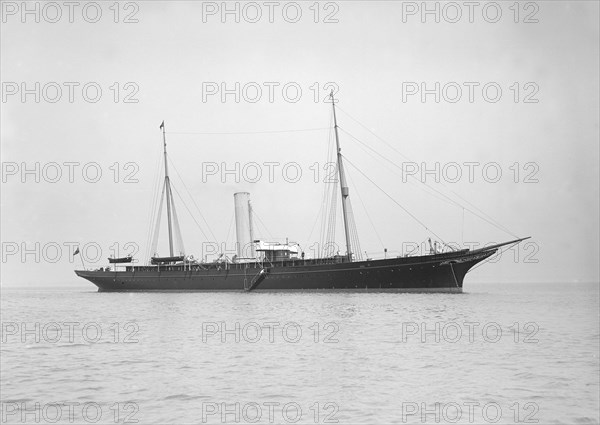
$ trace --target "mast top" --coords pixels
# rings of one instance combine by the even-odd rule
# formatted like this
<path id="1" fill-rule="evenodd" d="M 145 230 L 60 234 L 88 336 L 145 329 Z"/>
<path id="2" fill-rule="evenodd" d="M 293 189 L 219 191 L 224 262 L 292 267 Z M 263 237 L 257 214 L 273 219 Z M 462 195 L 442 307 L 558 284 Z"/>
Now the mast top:
<path id="1" fill-rule="evenodd" d="M 163 136 L 164 152 L 164 159 L 165 181 L 165 191 L 167 203 L 168 234 L 169 238 L 169 247 L 170 257 L 174 257 L 173 246 L 172 224 L 171 213 L 171 205 L 173 202 L 171 190 L 168 170 L 168 166 L 166 144 L 166 136 L 164 119 L 158 129 L 162 129 Z"/>
<path id="2" fill-rule="evenodd" d="M 164 119 L 159 127 L 159 129 L 162 129 L 163 135 L 163 139 L 165 154 L 166 152 L 166 141 L 165 126 Z"/>
<path id="3" fill-rule="evenodd" d="M 332 103 L 336 103 L 336 101 L 334 97 L 334 90 L 332 89 L 330 93 L 330 96 L 329 96 L 332 102 Z"/>

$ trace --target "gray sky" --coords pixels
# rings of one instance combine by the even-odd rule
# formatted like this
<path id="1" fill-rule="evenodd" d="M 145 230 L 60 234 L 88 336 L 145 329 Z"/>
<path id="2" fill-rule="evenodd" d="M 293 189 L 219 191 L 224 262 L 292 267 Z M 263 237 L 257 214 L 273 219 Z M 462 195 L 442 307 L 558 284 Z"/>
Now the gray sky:
<path id="1" fill-rule="evenodd" d="M 226 240 L 233 212 L 233 192 L 249 190 L 256 213 L 269 232 L 258 224 L 257 237 L 297 240 L 306 249 L 319 239 L 319 222 L 310 234 L 321 206 L 323 183 L 315 183 L 315 162 L 321 169 L 327 161 L 331 105 L 323 102 L 330 83 L 338 85 L 340 137 L 344 156 L 447 242 L 496 243 L 513 237 L 470 213 L 463 210 L 423 190 L 422 162 L 430 170 L 439 162 L 439 172 L 425 176 L 428 185 L 469 207 L 456 193 L 519 236 L 533 236 L 530 244 L 504 254 L 500 261 L 477 268 L 467 277 L 466 286 L 473 282 L 598 281 L 599 41 L 598 2 L 586 1 L 521 2 L 517 15 L 512 2 L 480 2 L 469 23 L 469 9 L 458 1 L 462 18 L 451 24 L 458 11 L 439 2 L 440 22 L 432 15 L 421 16 L 420 2 L 321 2 L 316 17 L 313 2 L 297 2 L 302 14 L 294 24 L 297 7 L 289 2 L 278 2 L 269 23 L 269 8 L 262 3 L 239 3 L 240 23 L 231 15 L 221 16 L 221 2 L 149 1 L 122 3 L 117 17 L 111 1 L 98 3 L 103 14 L 95 24 L 95 8 L 84 1 L 71 12 L 63 6 L 58 20 L 56 10 L 39 3 L 40 16 L 22 14 L 21 2 L 2 2 L 1 52 L 2 230 L 3 253 L 1 278 L 3 285 L 86 285 L 71 272 L 81 261 L 69 256 L 69 243 L 92 246 L 86 254 L 95 258 L 93 244 L 102 248 L 102 259 L 87 266 L 103 266 L 113 247 L 135 242 L 141 251 L 135 256 L 145 262 L 149 217 L 161 153 L 160 122 L 166 121 L 169 155 L 219 243 Z M 431 235 L 351 166 L 347 165 L 361 249 L 378 256 L 384 248 L 401 253 L 404 242 L 421 242 Z M 175 195 L 187 253 L 200 257 L 206 238 Z M 173 169 L 173 183 L 192 211 L 196 209 Z M 256 174 L 247 166 L 251 161 L 259 164 L 263 175 L 256 184 L 247 180 Z M 415 161 L 417 179 L 407 178 L 392 163 L 414 171 L 408 160 Z M 239 163 L 239 183 L 233 174 L 220 176 L 223 164 L 231 170 Z M 202 134 L 198 133 L 243 133 L 309 129 L 313 131 L 248 134 Z M 239 103 L 233 93 L 221 98 L 222 83 L 234 93 L 239 82 Z M 214 162 L 220 172 L 203 176 L 202 170 Z M 386 141 L 387 145 L 351 119 L 350 115 Z M 273 182 L 269 181 L 267 162 L 275 162 Z M 298 166 L 303 174 L 297 183 L 290 182 Z M 23 164 L 33 171 L 37 162 L 40 170 L 22 176 Z M 213 239 L 196 212 L 195 217 L 212 243 Z M 421 99 L 422 83 L 433 92 Z M 63 177 L 57 178 L 53 163 L 59 164 Z M 94 104 L 95 86 L 103 91 Z M 92 184 L 97 167 L 103 175 Z M 66 163 L 73 163 L 73 183 Z M 439 103 L 435 101 L 436 81 L 439 85 Z M 69 83 L 73 89 L 73 102 L 69 102 Z M 269 98 L 269 85 L 274 86 L 272 103 Z M 457 167 L 463 175 L 454 183 Z M 23 100 L 22 88 L 32 90 Z M 502 15 L 494 22 L 498 4 Z M 469 102 L 469 86 L 473 88 L 473 101 Z M 62 96 L 53 104 L 59 86 Z M 257 9 L 262 17 L 254 24 Z"/>

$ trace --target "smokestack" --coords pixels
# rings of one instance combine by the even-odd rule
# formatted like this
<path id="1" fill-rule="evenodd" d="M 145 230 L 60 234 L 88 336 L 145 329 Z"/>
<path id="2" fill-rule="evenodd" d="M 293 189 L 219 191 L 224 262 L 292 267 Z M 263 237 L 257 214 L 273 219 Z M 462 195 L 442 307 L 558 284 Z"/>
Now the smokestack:
<path id="1" fill-rule="evenodd" d="M 239 259 L 251 257 L 254 258 L 254 248 L 251 221 L 251 210 L 249 198 L 250 194 L 247 192 L 239 192 L 234 194 L 235 217 L 236 225 L 237 247 L 237 254 Z"/>

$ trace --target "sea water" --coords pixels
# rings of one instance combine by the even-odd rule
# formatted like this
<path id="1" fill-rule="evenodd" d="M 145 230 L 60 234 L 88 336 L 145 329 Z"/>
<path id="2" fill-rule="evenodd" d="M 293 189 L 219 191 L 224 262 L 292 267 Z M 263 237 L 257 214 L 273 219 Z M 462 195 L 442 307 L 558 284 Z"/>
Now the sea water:
<path id="1" fill-rule="evenodd" d="M 217 423 L 599 423 L 599 284 L 468 284 L 464 294 L 316 293 L 98 293 L 85 283 L 76 289 L 3 289 L 1 293 L 2 346 L 0 355 L 2 423 L 171 423 L 184 424 Z"/>

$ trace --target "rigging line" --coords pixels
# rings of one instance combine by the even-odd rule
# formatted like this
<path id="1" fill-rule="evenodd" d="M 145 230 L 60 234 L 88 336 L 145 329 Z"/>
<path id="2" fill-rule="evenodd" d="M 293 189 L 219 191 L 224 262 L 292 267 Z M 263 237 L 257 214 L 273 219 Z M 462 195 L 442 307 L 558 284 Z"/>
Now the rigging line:
<path id="1" fill-rule="evenodd" d="M 346 161 L 361 174 L 390 199 L 416 221 L 428 231 L 429 231 L 444 243 L 446 242 L 431 229 L 427 227 L 424 223 L 411 213 L 404 207 L 400 204 L 365 174 L 355 165 L 344 156 L 343 156 Z"/>
<path id="2" fill-rule="evenodd" d="M 496 254 L 492 255 L 470 269 L 469 271 L 472 271 L 476 269 L 482 265 L 488 262 L 498 254 L 497 252 Z M 503 252 L 509 249 L 510 249 L 521 242 L 520 240 L 519 242 L 515 242 L 515 243 L 501 248 L 499 254 L 500 256 L 504 253 Z"/>
<path id="3" fill-rule="evenodd" d="M 253 211 L 253 216 L 257 218 L 259 222 L 263 227 L 266 232 L 270 238 L 274 240 L 275 239 L 272 235 L 267 227 L 263 222 L 258 214 L 257 214 L 255 209 L 253 207 L 252 213 Z"/>
<path id="4" fill-rule="evenodd" d="M 263 240 L 268 238 L 270 242 L 274 240 L 275 238 L 269 235 L 268 229 L 261 223 L 254 220 L 253 235 L 254 240 Z"/>
<path id="5" fill-rule="evenodd" d="M 324 242 L 324 247 L 329 246 L 336 247 L 337 216 L 337 196 L 338 192 L 336 186 L 332 184 L 331 188 L 330 207 L 329 212 L 327 232 L 326 239 Z"/>
<path id="6" fill-rule="evenodd" d="M 271 235 L 267 227 L 261 222 L 255 222 L 256 224 L 255 231 L 256 235 L 253 237 L 260 239 L 264 239 L 268 238 L 270 242 L 271 241 L 275 241 L 276 238 Z"/>
<path id="7" fill-rule="evenodd" d="M 229 237 L 231 233 L 231 230 L 233 225 L 235 213 L 232 213 L 231 219 L 230 222 L 229 227 L 225 241 L 226 246 L 229 241 Z"/>
<path id="8" fill-rule="evenodd" d="M 462 213 L 462 218 L 461 235 L 461 245 L 464 245 L 464 225 L 465 213 L 465 209 L 463 206 Z"/>
<path id="9" fill-rule="evenodd" d="M 338 126 L 338 128 L 342 130 L 348 136 L 356 141 L 363 146 L 370 150 L 374 153 L 379 156 L 383 159 L 402 171 L 404 171 L 400 166 L 388 158 L 384 156 L 348 132 Z M 425 187 L 434 191 L 440 195 L 448 201 L 458 207 L 463 207 L 462 205 L 436 189 L 429 185 L 419 180 L 411 174 L 408 175 L 420 183 L 425 185 Z"/>
<path id="10" fill-rule="evenodd" d="M 321 212 L 323 208 L 323 204 L 321 204 L 319 211 L 318 211 L 314 221 L 310 232 L 307 239 L 305 239 L 307 245 L 309 243 L 317 223 L 321 214 Z"/>
<path id="11" fill-rule="evenodd" d="M 208 236 L 206 235 L 198 222 L 181 196 L 177 190 L 174 186 L 172 186 L 182 203 L 190 215 L 193 221 L 194 221 L 201 232 L 205 239 L 205 240 L 209 240 Z"/>
<path id="12" fill-rule="evenodd" d="M 442 194 L 442 196 L 438 196 L 437 194 L 430 192 L 426 191 L 429 195 L 439 200 L 451 204 L 449 205 L 457 206 L 463 209 L 463 206 L 459 204 L 455 201 Z M 373 154 L 360 146 L 361 144 L 364 145 L 363 143 L 359 141 L 359 147 L 364 150 L 364 152 L 372 158 L 377 159 Z M 417 184 L 410 180 L 404 180 L 403 178 L 402 182 L 405 182 L 419 188 Z M 396 170 L 389 170 L 394 174 L 399 176 Z M 358 141 L 355 137 L 346 132 L 346 134 Z M 425 186 L 424 189 L 432 189 L 431 187 Z M 400 169 L 402 169 L 393 163 L 391 164 Z M 416 179 L 413 175 L 413 179 Z M 386 159 L 388 158 L 383 158 Z"/>
<path id="13" fill-rule="evenodd" d="M 339 206 L 337 201 L 338 197 L 338 190 L 332 186 L 333 193 L 332 200 L 332 205 L 334 205 L 332 212 L 332 220 L 331 233 L 329 241 L 335 243 L 336 241 L 336 237 L 338 230 L 338 216 Z"/>
<path id="14" fill-rule="evenodd" d="M 438 196 L 433 193 L 427 193 L 430 195 L 441 201 L 447 202 L 452 205 L 456 206 L 464 210 L 465 207 L 450 198 L 441 192 L 437 192 L 443 197 Z M 349 136 L 357 141 L 361 145 L 365 146 L 371 149 L 371 148 L 349 133 L 342 130 Z M 375 158 L 369 151 L 365 150 L 366 153 L 373 158 Z M 481 217 L 474 213 L 474 215 L 478 216 L 483 220 L 489 223 L 485 218 Z M 427 189 L 435 190 L 433 188 L 428 186 L 423 186 Z M 400 168 L 395 163 L 391 162 L 395 167 Z M 409 183 L 416 186 L 412 181 L 406 181 Z M 393 170 L 391 170 L 393 174 L 398 174 Z M 366 207 L 365 208 L 365 212 L 368 214 Z M 387 158 L 383 157 L 385 159 L 389 161 Z M 494 223 L 490 223 L 494 226 Z"/>
<path id="15" fill-rule="evenodd" d="M 326 239 L 323 243 L 323 249 L 327 249 L 327 254 L 335 255 L 336 252 L 340 252 L 336 243 L 337 224 L 338 214 L 338 205 L 337 201 L 338 193 L 338 188 L 339 188 L 337 179 L 328 187 L 329 193 L 328 201 L 329 205 L 329 215 L 327 225 L 328 225 L 327 230 Z M 337 178 L 338 170 L 337 161 L 333 162 L 337 152 L 337 147 L 333 143 L 333 131 L 330 132 L 331 137 L 329 149 L 329 153 L 328 162 L 334 164 L 334 174 Z M 332 131 L 334 129 L 333 122 L 331 124 Z M 331 115 L 331 120 L 333 121 L 333 112 Z"/>
<path id="16" fill-rule="evenodd" d="M 407 257 L 411 255 L 416 252 L 420 255 L 424 255 L 421 249 L 428 241 L 429 238 L 426 238 L 420 242 L 417 246 L 405 255 Z M 428 249 L 424 250 L 427 251 L 427 250 Z"/>
<path id="17" fill-rule="evenodd" d="M 324 247 L 326 243 L 327 233 L 329 221 L 328 219 L 330 212 L 330 206 L 331 189 L 329 180 L 327 176 L 324 176 L 323 183 L 323 192 L 321 209 L 322 213 L 320 227 L 319 240 L 320 249 L 318 255 L 322 255 Z M 328 136 L 327 150 L 326 151 L 327 164 L 331 163 L 333 147 L 333 134 L 334 130 L 333 123 L 333 113 L 331 110 L 329 115 L 330 129 Z M 328 167 L 324 167 L 324 169 Z"/>
<path id="18" fill-rule="evenodd" d="M 196 208 L 200 216 L 204 222 L 212 236 L 214 241 L 215 241 L 216 243 L 217 239 L 216 237 L 212 231 L 211 227 L 200 210 L 193 197 L 185 184 L 185 183 L 174 163 L 171 161 L 169 156 L 167 156 L 170 163 L 175 171 L 181 182 L 192 202 Z"/>
<path id="19" fill-rule="evenodd" d="M 358 232 L 358 228 L 356 224 L 356 220 L 352 209 L 352 224 L 354 228 L 355 238 L 355 240 L 358 252 L 360 252 L 361 253 L 360 256 L 362 259 L 362 250 L 361 246 Z"/>
<path id="20" fill-rule="evenodd" d="M 322 255 L 323 250 L 326 243 L 327 237 L 327 232 L 329 228 L 329 222 L 330 208 L 331 208 L 329 200 L 329 194 L 330 192 L 328 187 L 327 191 L 322 202 L 322 213 L 321 218 L 319 240 L 318 238 L 320 249 L 319 255 Z"/>
<path id="21" fill-rule="evenodd" d="M 418 244 L 409 251 L 408 252 L 404 252 L 404 247 L 400 253 L 402 255 L 397 258 L 404 257 L 408 257 L 412 255 L 416 252 L 420 255 L 422 255 L 421 251 L 421 247 L 423 247 L 426 242 L 427 242 L 428 238 L 426 238 Z M 399 251 L 388 251 L 388 253 L 393 253 Z"/>
<path id="22" fill-rule="evenodd" d="M 331 208 L 329 199 L 330 193 L 329 187 L 324 184 L 324 194 L 322 214 L 321 221 L 321 229 L 319 237 L 319 241 L 320 249 L 319 255 L 323 255 L 322 254 L 327 237 L 327 232 L 329 223 L 329 219 L 330 209 Z"/>
<path id="23" fill-rule="evenodd" d="M 328 202 L 327 198 L 328 190 L 324 183 L 322 191 L 323 190 L 321 201 L 321 205 L 319 211 L 319 216 L 320 220 L 319 227 L 319 234 L 318 239 L 320 245 L 324 239 L 325 231 L 325 226 L 327 214 L 327 210 Z"/>
<path id="24" fill-rule="evenodd" d="M 449 203 L 461 208 L 465 208 L 463 206 L 455 201 L 444 194 L 438 191 L 434 188 L 430 186 L 426 185 L 425 188 L 433 190 L 443 197 L 441 198 L 431 193 L 428 194 L 438 199 Z M 368 148 L 380 156 L 391 164 L 395 167 L 402 169 L 399 166 L 387 158 L 375 151 L 367 145 L 351 134 L 342 129 L 342 131 L 360 144 Z M 487 221 L 484 217 L 480 217 L 482 220 Z M 367 150 L 365 152 L 373 157 Z M 493 225 L 493 223 L 489 223 Z M 410 176 L 413 177 L 415 176 Z"/>
<path id="25" fill-rule="evenodd" d="M 180 250 L 180 254 L 183 255 L 185 254 L 185 249 L 182 237 L 175 205 L 175 202 L 173 202 L 172 189 L 171 185 L 169 185 L 168 190 L 171 197 L 171 205 L 173 213 L 173 218 L 174 226 L 176 241 Z"/>
<path id="26" fill-rule="evenodd" d="M 463 201 L 467 203 L 477 210 L 482 214 L 488 217 L 495 224 L 491 223 L 496 227 L 506 232 L 512 236 L 516 237 L 516 235 L 498 222 L 482 210 L 470 202 L 465 199 L 456 192 L 443 183 L 441 184 Z M 355 118 L 338 106 L 337 109 L 341 110 L 344 114 L 357 123 L 382 142 L 401 156 L 406 159 L 410 162 L 415 162 L 399 151 L 392 145 L 379 136 Z M 420 182 L 428 186 L 427 183 Z"/>
<path id="27" fill-rule="evenodd" d="M 355 250 L 351 253 L 356 254 L 357 259 L 362 260 L 362 255 L 359 238 L 352 206 L 351 198 L 347 198 L 347 204 L 349 223 L 350 231 L 351 247 L 350 245 L 351 250 Z M 350 174 L 348 172 L 348 178 L 352 181 Z"/>
<path id="28" fill-rule="evenodd" d="M 375 226 L 361 197 L 357 189 L 357 185 L 355 185 L 353 180 L 351 176 L 349 174 L 349 178 L 351 182 L 353 191 L 355 192 L 358 199 L 361 204 L 366 215 L 383 249 L 384 248 L 385 250 L 385 246 Z"/>
<path id="29" fill-rule="evenodd" d="M 323 211 L 321 229 L 320 241 L 321 245 L 321 249 L 324 249 L 331 237 L 331 232 L 332 214 L 335 214 L 335 205 L 336 185 L 333 185 L 328 182 L 324 182 L 324 188 Z"/>
<path id="30" fill-rule="evenodd" d="M 319 217 L 324 217 L 325 214 L 323 210 L 325 203 L 325 199 L 327 191 L 326 192 L 326 187 L 323 187 L 323 190 L 321 198 L 321 204 L 310 232 L 307 240 L 307 244 L 310 243 L 310 238 L 311 238 L 317 223 L 319 221 Z M 328 159 L 329 153 L 330 150 L 332 129 L 330 125 L 329 130 L 327 148 L 325 153 Z M 322 240 L 323 230 L 322 231 L 323 225 L 323 218 L 319 227 L 320 230 L 319 239 L 320 242 Z M 318 172 L 317 174 L 318 178 L 317 183 L 320 183 L 320 168 L 318 168 Z M 323 216 L 320 215 L 323 213 Z"/>
<path id="31" fill-rule="evenodd" d="M 262 134 L 290 133 L 297 132 L 302 132 L 319 131 L 324 130 L 329 128 L 327 127 L 323 127 L 321 128 L 295 129 L 285 130 L 277 130 L 255 131 L 250 131 L 228 132 L 168 132 L 165 134 L 178 135 L 239 135 Z"/>
<path id="32" fill-rule="evenodd" d="M 161 156 L 159 153 L 160 146 L 156 146 L 156 160 L 152 201 L 150 212 L 150 219 L 148 229 L 148 237 L 147 254 L 146 258 L 150 258 L 153 253 L 154 249 L 151 247 L 154 240 L 154 236 L 158 237 L 153 231 L 155 227 L 155 221 L 158 215 L 162 214 L 162 207 L 158 205 L 160 197 L 161 206 L 164 195 L 165 185 L 162 171 L 163 164 L 161 160 Z M 163 187 L 161 190 L 161 181 Z"/>
<path id="33" fill-rule="evenodd" d="M 465 199 L 456 192 L 450 189 L 448 189 L 452 192 L 459 198 L 463 201 L 471 206 L 485 216 L 489 218 L 492 222 L 496 223 L 495 226 L 496 227 L 504 231 L 510 235 L 516 238 L 518 238 L 519 237 L 507 228 L 496 221 L 490 216 L 486 213 L 473 204 L 467 200 Z M 467 211 L 474 213 L 477 217 L 482 218 L 480 215 L 476 214 L 471 210 L 467 208 Z"/>
<path id="34" fill-rule="evenodd" d="M 350 217 L 349 215 L 351 230 L 351 238 L 353 242 L 354 246 L 354 250 L 358 258 L 361 259 L 362 257 L 362 252 L 355 219 L 352 210 L 351 205 L 349 209 L 350 211 Z"/>
<path id="35" fill-rule="evenodd" d="M 165 196 L 166 188 L 166 181 L 163 185 L 163 188 L 160 200 L 158 211 L 156 217 L 156 222 L 154 228 L 154 234 L 152 240 L 152 244 L 150 248 L 151 251 L 150 256 L 154 255 L 157 251 L 158 240 L 159 236 L 161 219 L 162 213 L 162 209 Z"/>
<path id="36" fill-rule="evenodd" d="M 150 207 L 148 217 L 148 222 L 146 242 L 146 258 L 150 258 L 151 253 L 152 231 L 157 211 L 156 209 L 157 207 L 159 192 L 160 177 L 161 175 L 160 170 L 162 166 L 162 162 L 160 157 L 161 156 L 157 155 L 157 160 L 155 176 Z"/>
<path id="37" fill-rule="evenodd" d="M 396 149 L 393 145 L 390 144 L 375 133 L 365 125 L 345 111 L 345 110 L 337 106 L 336 109 L 341 111 L 342 112 L 347 116 L 357 123 L 362 127 L 393 150 L 401 156 L 407 160 L 411 162 L 415 162 L 409 158 Z"/>
<path id="38" fill-rule="evenodd" d="M 480 219 L 505 232 L 517 238 L 512 232 L 489 216 L 484 212 L 480 210 L 481 214 L 468 208 L 466 209 Z M 430 189 L 437 193 L 455 206 L 465 209 L 465 206 L 454 200 L 425 182 L 419 180 L 411 174 L 408 175 Z M 374 152 L 397 168 L 402 170 L 402 168 L 370 147 L 351 134 L 342 129 L 341 130 L 348 136 Z M 451 190 L 456 195 L 460 198 L 460 195 Z M 463 199 L 464 202 L 471 203 Z M 476 209 L 478 208 L 471 204 Z"/>
<path id="39" fill-rule="evenodd" d="M 349 215 L 348 214 L 350 228 L 351 244 L 351 251 L 354 244 L 354 251 L 352 252 L 358 260 L 362 260 L 362 253 L 359 239 L 353 212 L 352 207 L 352 203 L 347 201 L 347 204 Z"/>

